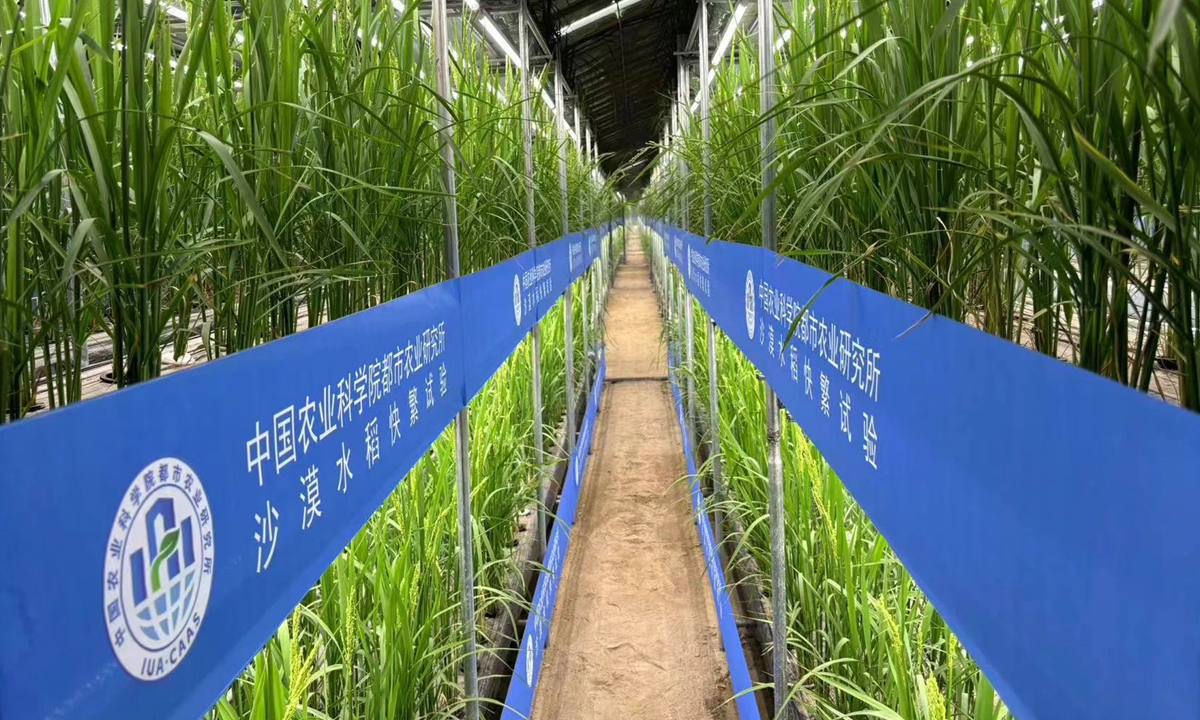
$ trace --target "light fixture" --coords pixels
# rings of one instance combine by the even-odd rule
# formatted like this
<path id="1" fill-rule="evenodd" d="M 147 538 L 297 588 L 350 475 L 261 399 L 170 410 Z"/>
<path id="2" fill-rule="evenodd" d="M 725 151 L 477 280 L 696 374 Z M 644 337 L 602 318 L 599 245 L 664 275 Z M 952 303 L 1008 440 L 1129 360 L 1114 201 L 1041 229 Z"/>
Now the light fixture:
<path id="1" fill-rule="evenodd" d="M 743 3 L 738 5 L 718 44 L 711 63 L 714 67 L 720 63 L 725 53 L 729 48 L 736 30 L 748 8 L 747 4 Z M 710 81 L 715 73 L 710 70 Z"/>
<path id="2" fill-rule="evenodd" d="M 792 35 L 792 30 L 789 28 L 777 39 L 774 46 L 774 50 L 778 52 L 782 46 L 786 44 L 790 39 Z"/>
<path id="3" fill-rule="evenodd" d="M 491 38 L 495 42 L 517 67 L 522 67 L 521 60 L 521 56 L 505 36 L 494 24 L 488 17 L 482 16 L 479 20 L 485 31 Z"/>
<path id="4" fill-rule="evenodd" d="M 564 36 L 581 28 L 591 24 L 606 17 L 616 14 L 641 1 L 642 0 L 620 0 L 599 10 L 589 14 L 570 23 L 563 27 L 561 33 Z"/>
<path id="5" fill-rule="evenodd" d="M 186 10 L 180 7 L 168 3 L 164 3 L 163 6 L 169 16 L 173 17 L 187 23 L 189 16 Z"/>

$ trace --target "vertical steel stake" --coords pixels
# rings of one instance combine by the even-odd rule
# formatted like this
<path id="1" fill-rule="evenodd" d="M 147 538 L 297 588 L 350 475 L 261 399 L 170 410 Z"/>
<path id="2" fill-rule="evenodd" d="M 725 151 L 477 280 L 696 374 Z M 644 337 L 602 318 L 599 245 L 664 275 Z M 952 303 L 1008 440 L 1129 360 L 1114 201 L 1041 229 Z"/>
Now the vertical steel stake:
<path id="1" fill-rule="evenodd" d="M 560 189 L 562 217 L 562 232 L 565 237 L 570 231 L 568 184 L 567 137 L 561 65 L 561 59 L 556 57 L 555 64 L 555 86 L 556 128 L 559 151 Z M 564 299 L 564 325 L 566 356 L 565 370 L 567 393 L 566 403 L 567 413 L 567 452 L 569 457 L 575 446 L 576 419 L 575 414 L 574 359 L 573 313 L 573 284 L 569 284 L 566 289 Z"/>
<path id="2" fill-rule="evenodd" d="M 700 104 L 703 168 L 702 179 L 704 202 L 703 232 L 706 238 L 712 238 L 713 209 L 712 205 L 710 139 L 710 94 L 708 77 L 710 72 L 708 0 L 700 0 L 699 54 Z M 712 488 L 715 542 L 719 550 L 723 547 L 723 537 L 724 533 L 722 504 L 724 495 L 720 449 L 720 426 L 715 323 L 709 318 L 707 336 L 709 380 L 709 445 L 712 462 Z"/>
<path id="3" fill-rule="evenodd" d="M 686 375 L 685 390 L 686 430 L 694 452 L 697 435 L 696 430 L 694 363 L 694 329 L 692 296 L 686 284 L 687 279 L 683 274 L 688 266 L 686 262 L 679 268 L 681 284 L 681 300 L 684 304 L 684 323 L 681 329 L 686 335 L 684 341 L 686 345 L 685 358 L 688 369 Z M 688 118 L 690 95 L 690 73 L 684 60 L 681 56 L 678 60 L 679 70 L 678 112 L 681 120 L 680 127 L 681 138 L 687 133 L 689 124 Z M 688 188 L 689 168 L 685 157 L 681 152 L 679 156 L 680 173 L 682 184 L 680 195 L 682 206 L 682 229 L 689 230 L 689 205 L 687 195 Z"/>
<path id="4" fill-rule="evenodd" d="M 773 390 L 764 380 L 767 419 L 770 538 L 772 565 L 773 674 L 776 717 L 785 717 L 790 684 L 787 674 L 787 573 L 786 569 L 784 496 L 780 442 L 780 421 L 778 401 Z M 774 85 L 775 77 L 773 0 L 758 0 L 758 40 L 760 79 L 760 112 L 762 116 L 760 131 L 762 181 L 764 190 L 773 183 L 775 175 L 775 146 Z M 775 197 L 772 191 L 762 201 L 762 239 L 764 248 L 773 253 L 776 249 Z"/>
<path id="5" fill-rule="evenodd" d="M 701 0 L 700 7 L 699 55 L 701 131 L 702 135 L 702 181 L 704 192 L 704 235 L 707 239 L 712 237 L 713 210 L 712 205 L 711 179 L 710 130 L 710 93 L 708 76 L 710 72 L 707 0 Z"/>
<path id="6" fill-rule="evenodd" d="M 474 558 L 471 489 L 468 410 L 465 406 L 459 411 L 455 425 L 456 447 L 456 472 L 460 583 L 462 595 L 465 646 L 463 691 L 467 720 L 477 720 L 479 716 L 478 699 L 478 676 L 476 652 Z M 446 0 L 433 0 L 432 21 L 435 55 L 442 176 L 446 197 L 444 205 L 446 275 L 448 279 L 458 278 L 460 271 L 452 122 L 449 107 L 452 98 L 446 18 Z"/>
<path id="7" fill-rule="evenodd" d="M 519 40 L 521 51 L 522 111 L 526 200 L 527 240 L 530 248 L 537 247 L 537 233 L 535 209 L 535 199 L 532 108 L 533 98 L 531 90 L 528 32 L 526 24 L 527 0 L 522 0 L 519 16 Z M 540 319 L 532 329 L 532 377 L 534 401 L 534 452 L 539 483 L 537 517 L 538 557 L 543 554 L 547 545 L 547 522 L 548 486 L 544 456 L 544 431 L 540 325 Z"/>

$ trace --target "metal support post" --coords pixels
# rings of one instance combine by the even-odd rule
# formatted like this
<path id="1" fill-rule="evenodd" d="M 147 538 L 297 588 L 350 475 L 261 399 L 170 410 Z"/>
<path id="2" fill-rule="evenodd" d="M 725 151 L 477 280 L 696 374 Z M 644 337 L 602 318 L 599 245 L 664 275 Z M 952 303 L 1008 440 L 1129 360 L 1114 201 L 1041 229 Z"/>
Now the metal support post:
<path id="1" fill-rule="evenodd" d="M 684 323 L 681 329 L 685 334 L 685 357 L 688 370 L 686 374 L 685 391 L 686 430 L 694 450 L 697 437 L 696 433 L 694 344 L 693 304 L 690 291 L 686 284 L 687 278 L 683 276 L 687 262 L 680 268 L 681 290 L 681 300 L 684 304 Z M 690 95 L 690 74 L 686 63 L 681 56 L 678 60 L 679 72 L 678 110 L 681 121 L 680 133 L 682 138 L 687 133 Z M 687 193 L 689 170 L 686 159 L 682 153 L 679 156 L 680 175 L 682 179 L 682 186 L 680 194 L 682 206 L 682 227 L 685 231 L 689 229 L 689 211 Z"/>
<path id="2" fill-rule="evenodd" d="M 679 75 L 679 89 L 677 94 L 679 119 L 679 143 L 682 151 L 685 138 L 690 126 L 690 73 L 686 62 L 683 57 L 678 57 Z M 681 228 L 690 231 L 690 218 L 688 194 L 689 167 L 685 155 L 680 151 L 678 158 L 681 186 L 679 194 L 681 206 Z"/>
<path id="3" fill-rule="evenodd" d="M 597 225 L 595 215 L 595 205 L 596 193 L 594 167 L 591 162 L 592 158 L 592 146 L 593 140 L 590 122 L 585 125 L 585 133 L 584 156 L 588 162 L 586 164 L 589 171 L 587 174 L 588 202 L 588 207 L 587 220 L 584 226 L 589 229 L 596 229 Z"/>
<path id="4" fill-rule="evenodd" d="M 709 381 L 709 448 L 712 461 L 712 488 L 715 542 L 719 550 L 723 547 L 724 534 L 722 505 L 724 497 L 722 459 L 720 453 L 720 425 L 715 322 L 710 318 L 708 323 L 707 338 Z M 710 70 L 708 0 L 700 0 L 699 53 L 700 103 L 703 168 L 702 177 L 704 204 L 703 234 L 707 238 L 712 238 L 712 205 L 710 140 L 710 91 L 708 78 Z"/>
<path id="5" fill-rule="evenodd" d="M 466 703 L 465 716 L 468 720 L 479 720 L 475 617 L 475 586 L 470 464 L 468 408 L 464 407 L 458 413 L 455 425 L 456 449 L 456 473 L 460 584 L 462 596 L 462 611 L 465 639 L 463 696 Z M 433 0 L 431 20 L 435 54 L 442 178 L 445 192 L 445 253 L 446 275 L 449 280 L 460 275 L 456 187 L 453 142 L 453 126 L 448 105 L 452 97 L 447 33 L 446 0 Z"/>
<path id="6" fill-rule="evenodd" d="M 526 197 L 527 241 L 530 248 L 537 247 L 537 231 L 536 227 L 532 108 L 533 98 L 530 79 L 530 64 L 526 15 L 527 11 L 526 0 L 522 0 L 521 10 L 518 21 L 521 59 L 523 142 Z M 545 469 L 543 404 L 540 319 L 534 326 L 531 333 L 533 398 L 534 406 L 534 453 L 539 483 L 537 517 L 537 533 L 539 556 L 543 554 L 547 545 L 548 483 Z"/>
<path id="7" fill-rule="evenodd" d="M 567 420 L 566 427 L 567 431 L 566 446 L 568 458 L 574 449 L 576 425 L 575 406 L 574 359 L 573 312 L 573 284 L 568 284 L 564 297 L 564 328 L 566 355 L 565 370 L 567 394 L 566 402 Z M 561 64 L 560 58 L 555 59 L 555 84 L 556 132 L 559 150 L 560 188 L 562 219 L 562 232 L 565 237 L 570 231 L 568 184 L 567 138 Z"/>
<path id="8" fill-rule="evenodd" d="M 718 384 L 716 342 L 716 324 L 710 317 L 707 328 L 709 392 L 709 452 L 712 463 L 712 489 L 715 543 L 719 549 L 723 548 L 723 538 L 724 534 L 722 505 L 724 498 L 724 491 L 722 474 L 723 470 L 720 443 L 719 391 Z"/>
<path id="9" fill-rule="evenodd" d="M 584 361 L 582 382 L 586 387 L 590 380 L 590 356 L 591 340 L 589 323 L 588 294 L 589 268 L 584 271 L 580 278 L 581 319 L 582 327 L 581 339 L 583 346 Z M 573 120 L 575 138 L 581 138 L 581 118 L 577 95 L 573 102 Z M 576 227 L 582 230 L 587 230 L 584 214 L 584 207 L 582 199 L 577 209 Z M 582 166 L 582 148 L 577 145 L 576 151 Z"/>
<path id="10" fill-rule="evenodd" d="M 686 376 L 686 397 L 687 401 L 686 412 L 687 430 L 694 452 L 696 448 L 697 435 L 696 430 L 695 386 L 694 327 L 694 305 L 690 291 L 685 284 L 681 282 L 683 288 L 682 295 L 682 300 L 685 304 L 684 312 L 686 340 L 686 361 L 688 369 Z"/>
<path id="11" fill-rule="evenodd" d="M 700 83 L 700 100 L 703 170 L 702 180 L 704 199 L 704 221 L 703 230 L 705 238 L 711 238 L 713 218 L 711 183 L 711 165 L 710 142 L 711 138 L 710 119 L 710 91 L 708 78 L 710 71 L 708 24 L 708 0 L 700 0 L 700 22 L 699 43 L 700 61 L 699 65 Z"/>
<path id="12" fill-rule="evenodd" d="M 581 340 L 583 344 L 584 360 L 584 376 L 582 380 L 586 385 L 590 378 L 590 370 L 591 332 L 589 320 L 590 266 L 580 277 L 581 322 L 582 326 Z M 587 243 L 586 236 L 584 242 Z"/>
<path id="13" fill-rule="evenodd" d="M 787 676 L 787 573 L 786 569 L 784 496 L 780 440 L 780 420 L 778 400 L 774 391 L 764 381 L 767 415 L 769 506 L 772 586 L 773 672 L 776 717 L 784 718 L 790 687 L 790 680 Z M 776 132 L 774 91 L 775 73 L 773 0 L 758 0 L 758 41 L 760 77 L 760 132 L 762 184 L 764 190 L 772 185 L 775 175 Z M 767 194 L 761 203 L 763 248 L 772 252 L 776 250 L 775 196 L 773 192 Z"/>

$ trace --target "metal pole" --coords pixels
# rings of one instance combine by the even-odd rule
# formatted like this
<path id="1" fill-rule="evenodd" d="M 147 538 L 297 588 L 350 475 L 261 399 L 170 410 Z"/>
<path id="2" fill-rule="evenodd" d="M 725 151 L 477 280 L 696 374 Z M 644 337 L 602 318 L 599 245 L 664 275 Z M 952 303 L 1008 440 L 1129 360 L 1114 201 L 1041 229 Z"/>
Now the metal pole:
<path id="1" fill-rule="evenodd" d="M 686 135 L 690 126 L 690 73 L 683 57 L 678 57 L 679 70 L 678 111 L 680 120 L 679 125 L 679 142 L 682 149 Z M 686 230 L 690 230 L 690 217 L 688 195 L 689 168 L 684 152 L 679 152 L 678 159 L 681 179 L 680 200 L 682 207 L 682 216 L 681 227 Z"/>
<path id="2" fill-rule="evenodd" d="M 592 155 L 592 144 L 593 140 L 590 122 L 585 125 L 585 134 L 586 138 L 584 148 L 584 155 L 587 160 L 588 170 L 587 176 L 589 181 L 586 186 L 589 190 L 588 195 L 588 216 L 585 226 L 590 229 L 595 229 L 596 225 L 595 214 L 595 201 L 596 197 L 595 186 L 595 177 L 592 171 L 594 169 L 591 165 Z"/>
<path id="3" fill-rule="evenodd" d="M 456 448 L 456 471 L 460 583 L 462 595 L 464 632 L 466 641 L 463 673 L 467 720 L 478 720 L 478 674 L 476 653 L 474 560 L 470 465 L 468 409 L 464 406 L 459 412 L 455 424 Z M 445 0 L 432 0 L 432 30 L 434 41 L 439 122 L 441 162 L 444 191 L 446 275 L 448 279 L 458 278 L 460 271 L 452 122 L 448 104 L 452 97 L 450 77 Z"/>
<path id="4" fill-rule="evenodd" d="M 712 486 L 715 542 L 719 550 L 722 546 L 724 533 L 722 504 L 724 495 L 720 449 L 720 430 L 715 322 L 710 318 L 708 323 L 707 336 L 709 379 L 709 447 L 712 460 Z M 700 0 L 699 54 L 700 100 L 703 168 L 704 221 L 703 230 L 705 238 L 711 238 L 713 218 L 711 183 L 710 128 L 710 94 L 708 77 L 710 72 L 708 0 Z"/>
<path id="5" fill-rule="evenodd" d="M 559 149 L 560 188 L 563 236 L 569 235 L 570 222 L 569 211 L 567 151 L 567 139 L 561 65 L 560 59 L 556 57 L 555 64 L 555 83 L 556 131 Z M 567 452 L 569 457 L 575 447 L 575 427 L 574 348 L 573 325 L 573 295 L 572 284 L 568 284 L 564 298 L 564 326 L 566 357 L 565 368 L 567 395 L 566 401 L 567 415 Z"/>
<path id="6" fill-rule="evenodd" d="M 689 264 L 685 262 L 680 269 L 681 287 L 681 300 L 684 304 L 684 324 L 687 371 L 685 385 L 686 389 L 685 394 L 687 431 L 694 451 L 696 438 L 696 428 L 694 362 L 694 328 L 692 296 L 686 284 L 687 278 L 682 275 Z M 681 56 L 679 60 L 679 110 L 681 121 L 681 136 L 686 135 L 689 124 L 690 74 L 687 65 Z M 689 211 L 687 193 L 689 170 L 685 156 L 681 152 L 679 159 L 681 174 L 683 180 L 680 194 L 683 207 L 682 226 L 685 231 L 689 228 Z"/>
<path id="7" fill-rule="evenodd" d="M 785 717 L 790 684 L 787 674 L 787 580 L 785 546 L 785 521 L 780 436 L 781 432 L 778 400 L 772 388 L 764 380 L 767 419 L 770 538 L 772 565 L 773 676 L 776 717 Z M 775 72 L 773 0 L 758 0 L 758 40 L 760 79 L 760 110 L 762 117 L 760 133 L 763 190 L 772 185 L 775 177 L 775 157 L 774 76 Z M 773 192 L 766 195 L 761 204 L 762 240 L 764 249 L 773 253 L 776 249 L 775 197 Z"/>
<path id="8" fill-rule="evenodd" d="M 530 248 L 537 247 L 537 233 L 535 207 L 532 106 L 533 100 L 530 78 L 530 64 L 526 20 L 527 0 L 522 0 L 519 16 L 519 41 L 521 50 L 522 110 L 526 198 L 527 240 Z M 537 516 L 537 536 L 541 555 L 546 550 L 547 536 L 547 526 L 548 484 L 545 471 L 544 452 L 544 433 L 540 321 L 534 324 L 532 331 L 532 377 L 534 401 L 534 451 L 539 484 Z"/>
<path id="9" fill-rule="evenodd" d="M 622 250 L 622 263 L 627 262 L 627 253 L 629 242 L 628 224 L 623 223 L 622 228 L 622 237 L 623 241 Z M 622 205 L 622 210 L 623 220 L 626 220 L 626 211 L 624 205 Z"/>
<path id="10" fill-rule="evenodd" d="M 707 0 L 700 0 L 700 19 L 699 42 L 700 62 L 699 66 L 700 80 L 700 102 L 702 139 L 704 210 L 704 236 L 711 239 L 713 215 L 711 185 L 710 126 L 710 99 L 709 78 L 710 68 Z"/>
<path id="11" fill-rule="evenodd" d="M 589 382 L 591 376 L 590 369 L 590 360 L 591 338 L 589 322 L 589 287 L 590 265 L 582 274 L 580 280 L 582 339 L 584 353 L 583 382 L 586 387 Z M 574 100 L 573 110 L 575 137 L 579 139 L 581 130 L 580 115 L 577 95 Z M 576 226 L 584 230 L 587 229 L 584 216 L 584 206 L 581 200 L 578 209 L 578 215 Z M 577 156 L 582 166 L 582 147 L 577 146 Z M 588 242 L 586 233 L 583 242 Z"/>

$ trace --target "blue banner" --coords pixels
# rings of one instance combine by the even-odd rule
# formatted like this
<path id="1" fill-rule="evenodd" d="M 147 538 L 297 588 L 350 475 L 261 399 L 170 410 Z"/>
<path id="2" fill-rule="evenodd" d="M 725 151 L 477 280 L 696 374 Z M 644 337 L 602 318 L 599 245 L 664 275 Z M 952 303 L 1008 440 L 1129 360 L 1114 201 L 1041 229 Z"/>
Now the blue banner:
<path id="1" fill-rule="evenodd" d="M 701 304 L 767 379 L 791 414 L 838 474 L 998 690 L 1017 719 L 1200 717 L 1200 678 L 1194 668 L 1200 653 L 1200 625 L 1187 621 L 1200 603 L 1200 575 L 1189 571 L 1200 562 L 1200 537 L 1192 525 L 1200 510 L 1200 417 L 1105 379 L 842 279 L 825 287 L 829 274 L 754 247 L 712 242 L 658 224 L 668 254 Z M 816 296 L 789 343 L 784 340 L 801 309 Z M 1126 692 L 1132 677 L 1138 690 Z"/>
<path id="2" fill-rule="evenodd" d="M 590 264 L 582 234 L 538 248 L 481 273 L 434 286 L 357 314 L 170 376 L 0 428 L 0 718 L 195 718 L 206 712 L 371 515 L 576 276 L 567 259 L 572 246 Z"/>
<path id="3" fill-rule="evenodd" d="M 82 717 L 199 717 L 248 661 L 463 405 L 463 360 L 457 284 L 448 283 L 179 374 L 5 427 L 0 435 L 5 478 L 0 483 L 0 713 L 5 718 Z"/>
<path id="4" fill-rule="evenodd" d="M 742 720 L 759 720 L 760 716 L 751 678 L 726 582 L 723 564 L 717 547 L 707 507 L 707 501 L 702 494 L 691 441 L 686 430 L 684 410 L 676 377 L 674 358 L 668 368 L 677 420 L 680 429 L 687 470 L 690 480 L 690 495 L 705 561 L 706 571 L 718 620 L 718 628 L 724 648 L 738 716 Z"/>
<path id="5" fill-rule="evenodd" d="M 500 720 L 522 720 L 530 716 L 543 661 L 562 572 L 568 550 L 577 507 L 605 382 L 606 362 L 601 352 L 596 378 L 589 394 L 588 404 L 577 442 L 569 464 L 552 529 L 548 537 L 547 545 L 533 600 L 533 606 L 522 638 L 515 667 Z"/>
<path id="6" fill-rule="evenodd" d="M 537 250 L 531 250 L 490 268 L 461 278 L 462 318 L 465 341 L 468 349 L 466 364 L 466 397 L 468 401 L 480 391 L 499 367 L 512 353 L 540 318 L 539 301 L 550 296 L 549 268 L 538 266 Z"/>

